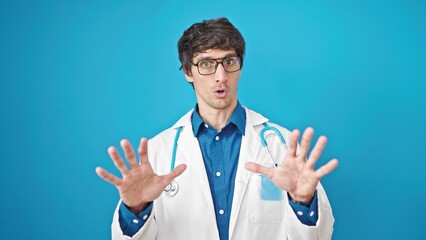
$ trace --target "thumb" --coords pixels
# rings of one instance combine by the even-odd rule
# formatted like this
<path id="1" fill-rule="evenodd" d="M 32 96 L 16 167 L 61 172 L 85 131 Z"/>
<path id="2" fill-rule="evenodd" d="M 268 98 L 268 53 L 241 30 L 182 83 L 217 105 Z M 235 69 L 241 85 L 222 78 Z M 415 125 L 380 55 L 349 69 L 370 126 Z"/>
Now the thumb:
<path id="1" fill-rule="evenodd" d="M 181 164 L 179 165 L 173 169 L 173 171 L 168 174 L 164 175 L 164 181 L 168 184 L 185 171 L 187 166 L 185 165 L 187 164 Z"/>
<path id="2" fill-rule="evenodd" d="M 272 174 L 272 169 L 270 168 L 265 167 L 253 162 L 248 162 L 245 164 L 245 168 L 249 171 L 260 174 L 267 175 L 265 176 L 270 177 Z"/>

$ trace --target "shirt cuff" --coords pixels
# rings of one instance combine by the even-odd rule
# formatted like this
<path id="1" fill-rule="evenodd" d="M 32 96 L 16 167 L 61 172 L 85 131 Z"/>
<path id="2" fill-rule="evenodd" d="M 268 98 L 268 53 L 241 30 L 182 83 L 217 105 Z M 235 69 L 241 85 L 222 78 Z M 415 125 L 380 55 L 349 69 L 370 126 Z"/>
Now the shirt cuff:
<path id="1" fill-rule="evenodd" d="M 149 203 L 145 210 L 138 214 L 137 215 L 131 212 L 123 202 L 120 204 L 119 211 L 119 223 L 124 235 L 131 237 L 139 231 L 143 226 L 146 222 L 150 215 L 152 210 L 153 204 L 152 202 Z"/>
<path id="2" fill-rule="evenodd" d="M 311 206 L 305 206 L 294 202 L 289 199 L 289 203 L 300 222 L 306 225 L 311 226 L 315 226 L 317 222 L 318 218 L 318 211 L 317 196 L 317 192 L 315 191 L 312 201 L 310 205 Z"/>

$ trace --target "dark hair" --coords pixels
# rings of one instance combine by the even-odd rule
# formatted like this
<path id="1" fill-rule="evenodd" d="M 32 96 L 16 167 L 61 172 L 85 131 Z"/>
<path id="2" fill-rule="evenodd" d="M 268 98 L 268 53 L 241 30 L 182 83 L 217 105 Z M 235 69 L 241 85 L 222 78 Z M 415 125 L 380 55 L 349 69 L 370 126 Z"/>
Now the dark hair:
<path id="1" fill-rule="evenodd" d="M 238 29 L 226 18 L 216 18 L 218 19 L 204 20 L 200 23 L 195 23 L 184 32 L 178 42 L 178 47 L 179 59 L 181 63 L 181 69 L 183 68 L 184 72 L 189 75 L 192 75 L 191 70 L 191 65 L 192 59 L 196 53 L 202 52 L 208 49 L 221 49 L 226 50 L 235 49 L 237 55 L 241 60 L 241 66 L 242 68 L 245 51 L 245 41 Z"/>

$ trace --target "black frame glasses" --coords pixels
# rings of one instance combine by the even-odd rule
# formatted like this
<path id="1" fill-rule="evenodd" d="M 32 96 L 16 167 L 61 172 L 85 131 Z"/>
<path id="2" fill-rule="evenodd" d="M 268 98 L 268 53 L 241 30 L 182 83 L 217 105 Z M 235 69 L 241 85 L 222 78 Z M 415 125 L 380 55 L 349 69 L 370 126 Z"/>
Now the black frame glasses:
<path id="1" fill-rule="evenodd" d="M 236 56 L 229 56 L 229 57 L 213 59 L 203 59 L 197 62 L 198 63 L 193 63 L 191 62 L 192 65 L 197 67 L 198 73 L 201 75 L 210 75 L 215 74 L 220 63 L 221 64 L 225 71 L 225 72 L 230 73 L 238 71 L 241 69 L 241 61 L 240 57 Z M 202 65 L 204 64 L 205 66 Z"/>

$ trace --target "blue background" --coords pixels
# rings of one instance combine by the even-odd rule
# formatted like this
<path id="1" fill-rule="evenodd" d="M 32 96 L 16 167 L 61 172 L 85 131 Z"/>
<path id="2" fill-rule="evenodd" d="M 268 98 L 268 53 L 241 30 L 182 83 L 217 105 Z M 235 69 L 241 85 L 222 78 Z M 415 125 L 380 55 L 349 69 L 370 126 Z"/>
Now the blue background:
<path id="1" fill-rule="evenodd" d="M 256 3 L 252 1 L 97 1 L 18 1 L 2 0 L 0 4 L 0 127 L 0 160 L 1 218 L 0 231 L 2 239 L 109 239 L 112 214 L 118 200 L 116 189 L 98 178 L 94 170 L 98 165 L 117 173 L 107 154 L 106 147 L 119 144 L 120 139 L 127 138 L 136 145 L 141 136 L 151 137 L 172 124 L 195 104 L 194 92 L 179 69 L 176 44 L 183 31 L 193 23 L 205 19 L 226 16 L 238 27 L 247 41 L 247 55 L 239 89 L 239 97 L 242 104 L 262 113 L 273 121 L 292 129 L 313 126 L 318 134 L 329 136 L 329 145 L 320 161 L 321 165 L 334 156 L 340 159 L 339 169 L 322 180 L 332 204 L 336 220 L 333 239 L 422 239 L 426 234 L 425 222 L 426 182 L 425 166 L 426 102 L 426 3 L 422 1 L 359 0 L 287 1 Z"/>

